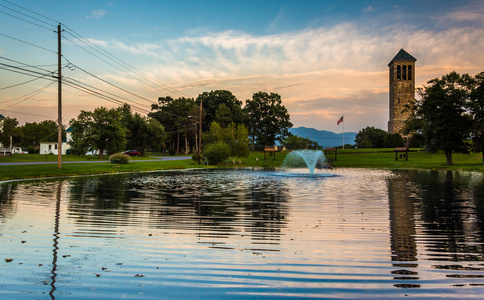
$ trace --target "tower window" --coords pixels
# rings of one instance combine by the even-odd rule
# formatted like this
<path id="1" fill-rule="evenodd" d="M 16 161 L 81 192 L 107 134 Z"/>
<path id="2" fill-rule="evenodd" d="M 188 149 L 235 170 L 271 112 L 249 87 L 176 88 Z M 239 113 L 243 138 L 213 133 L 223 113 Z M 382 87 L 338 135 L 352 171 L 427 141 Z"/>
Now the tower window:
<path id="1" fill-rule="evenodd" d="M 401 66 L 397 66 L 397 80 L 401 80 Z"/>
<path id="2" fill-rule="evenodd" d="M 407 75 L 408 79 L 408 80 L 412 80 L 412 67 L 410 64 L 408 67 L 408 77 Z"/>
<path id="3" fill-rule="evenodd" d="M 403 80 L 407 80 L 407 69 L 405 64 L 402 69 L 403 69 L 402 74 Z"/>

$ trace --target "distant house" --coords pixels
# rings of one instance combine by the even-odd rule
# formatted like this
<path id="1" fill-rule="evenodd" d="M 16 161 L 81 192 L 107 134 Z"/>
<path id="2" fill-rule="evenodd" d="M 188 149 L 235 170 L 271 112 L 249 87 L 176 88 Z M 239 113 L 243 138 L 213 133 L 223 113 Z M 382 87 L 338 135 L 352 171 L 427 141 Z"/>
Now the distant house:
<path id="1" fill-rule="evenodd" d="M 56 141 L 52 141 L 50 142 L 40 142 L 40 149 L 39 153 L 42 154 L 51 154 L 58 155 L 58 142 Z M 70 152 L 68 151 L 70 148 L 69 142 L 72 140 L 72 128 L 70 127 L 65 131 L 66 133 L 66 138 L 62 143 L 61 148 L 62 146 L 62 155 L 65 155 Z"/>

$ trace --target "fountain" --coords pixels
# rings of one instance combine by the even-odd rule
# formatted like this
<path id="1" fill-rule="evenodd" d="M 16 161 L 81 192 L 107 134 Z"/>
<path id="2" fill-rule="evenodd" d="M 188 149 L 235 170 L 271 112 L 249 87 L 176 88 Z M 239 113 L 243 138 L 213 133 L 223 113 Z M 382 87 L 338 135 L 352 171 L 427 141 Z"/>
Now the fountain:
<path id="1" fill-rule="evenodd" d="M 288 154 L 285 159 L 283 164 L 283 168 L 308 168 L 312 176 L 316 167 L 320 167 L 326 163 L 326 158 L 322 150 L 296 150 Z"/>

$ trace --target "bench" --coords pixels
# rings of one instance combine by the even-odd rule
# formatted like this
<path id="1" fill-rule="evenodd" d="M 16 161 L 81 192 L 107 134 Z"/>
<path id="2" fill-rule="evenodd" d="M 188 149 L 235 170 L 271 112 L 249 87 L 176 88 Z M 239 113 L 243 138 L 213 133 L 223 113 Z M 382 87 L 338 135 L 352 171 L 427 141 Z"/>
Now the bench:
<path id="1" fill-rule="evenodd" d="M 110 162 L 112 167 L 113 165 L 116 166 L 117 164 L 118 168 L 119 166 L 120 168 L 123 163 L 122 159 L 111 159 Z"/>
<path id="2" fill-rule="evenodd" d="M 406 161 L 408 161 L 408 156 L 409 148 L 407 147 L 396 147 L 395 149 L 394 147 L 395 156 L 395 160 L 398 160 L 398 153 L 406 153 L 401 155 L 401 158 L 405 158 Z"/>
<path id="3" fill-rule="evenodd" d="M 329 153 L 334 153 L 334 161 L 338 160 L 337 159 L 337 148 L 325 148 L 324 151 L 325 156 L 327 157 Z"/>

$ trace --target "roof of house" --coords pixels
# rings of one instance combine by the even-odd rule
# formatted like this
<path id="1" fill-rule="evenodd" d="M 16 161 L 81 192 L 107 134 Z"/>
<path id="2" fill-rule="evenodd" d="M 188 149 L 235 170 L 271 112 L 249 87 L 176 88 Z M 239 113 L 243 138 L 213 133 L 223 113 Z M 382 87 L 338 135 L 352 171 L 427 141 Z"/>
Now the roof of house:
<path id="1" fill-rule="evenodd" d="M 411 61 L 415 62 L 417 59 L 415 58 L 407 52 L 402 48 L 390 62 L 388 65 L 389 65 L 394 61 Z"/>
<path id="2" fill-rule="evenodd" d="M 7 119 L 2 115 L 0 114 L 0 119 Z"/>

